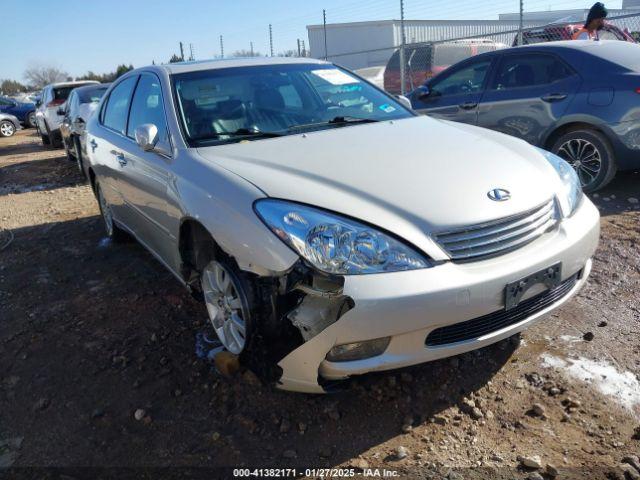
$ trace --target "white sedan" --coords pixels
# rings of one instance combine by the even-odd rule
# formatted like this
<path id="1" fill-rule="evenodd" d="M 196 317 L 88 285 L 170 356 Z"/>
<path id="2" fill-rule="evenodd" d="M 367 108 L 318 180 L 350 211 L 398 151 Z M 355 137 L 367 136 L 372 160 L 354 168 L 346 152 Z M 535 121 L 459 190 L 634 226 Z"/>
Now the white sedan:
<path id="1" fill-rule="evenodd" d="M 112 85 L 87 126 L 88 171 L 109 235 L 116 240 L 132 234 L 206 305 L 212 328 L 228 351 L 239 355 L 282 389 L 323 393 L 334 381 L 369 372 L 413 365 L 479 348 L 518 333 L 564 303 L 585 284 L 599 237 L 599 212 L 582 193 L 575 171 L 562 159 L 512 137 L 479 128 L 416 116 L 405 104 L 334 64 L 306 59 L 258 58 L 150 66 L 128 72 Z"/>

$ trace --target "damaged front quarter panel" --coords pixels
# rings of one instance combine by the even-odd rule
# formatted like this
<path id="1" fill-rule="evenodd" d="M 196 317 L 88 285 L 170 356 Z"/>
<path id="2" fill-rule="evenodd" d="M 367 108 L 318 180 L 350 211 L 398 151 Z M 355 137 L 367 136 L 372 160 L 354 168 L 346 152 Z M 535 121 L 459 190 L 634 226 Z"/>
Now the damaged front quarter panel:
<path id="1" fill-rule="evenodd" d="M 305 342 L 296 348 L 283 358 L 278 364 L 282 371 L 282 375 L 278 382 L 278 387 L 285 390 L 299 391 L 311 393 L 325 393 L 325 389 L 318 382 L 318 369 L 327 352 L 335 345 L 335 336 L 330 333 L 331 327 L 346 313 L 355 306 L 351 298 L 343 294 L 344 277 L 338 276 L 326 276 L 313 272 L 310 279 L 297 282 L 292 288 L 304 295 L 297 305 L 286 315 L 286 319 L 297 328 Z"/>

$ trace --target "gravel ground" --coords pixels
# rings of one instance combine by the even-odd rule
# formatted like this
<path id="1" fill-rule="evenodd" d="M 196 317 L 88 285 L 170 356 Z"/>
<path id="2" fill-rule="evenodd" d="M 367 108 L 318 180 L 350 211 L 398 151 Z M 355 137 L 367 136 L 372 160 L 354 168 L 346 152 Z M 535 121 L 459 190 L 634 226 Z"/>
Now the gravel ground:
<path id="1" fill-rule="evenodd" d="M 207 360 L 195 356 L 196 334 L 206 330 L 206 311 L 136 242 L 115 246 L 105 240 L 96 202 L 76 168 L 59 150 L 43 148 L 32 129 L 0 142 L 0 477 L 48 478 L 49 470 L 37 470 L 33 467 L 85 468 L 68 472 L 66 478 L 95 478 L 95 468 L 122 467 L 117 476 L 155 472 L 150 478 L 183 477 L 190 467 L 211 467 L 194 471 L 210 478 L 232 475 L 216 467 L 297 467 L 300 474 L 305 468 L 352 467 L 357 475 L 384 469 L 406 478 L 586 478 L 639 478 L 640 465 L 633 466 L 640 451 L 640 204 L 640 173 L 623 174 L 593 199 L 602 212 L 602 238 L 589 284 L 561 310 L 521 335 L 479 351 L 417 367 L 357 378 L 344 393 L 320 396 L 286 393 L 262 384 L 252 372 L 244 369 L 231 378 L 221 376 Z"/>

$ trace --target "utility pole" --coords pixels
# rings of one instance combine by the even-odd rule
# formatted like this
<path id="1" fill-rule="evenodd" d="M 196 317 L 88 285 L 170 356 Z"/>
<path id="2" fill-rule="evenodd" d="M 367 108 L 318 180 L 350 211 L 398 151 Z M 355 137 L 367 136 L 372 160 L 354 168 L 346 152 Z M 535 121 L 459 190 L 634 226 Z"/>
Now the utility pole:
<path id="1" fill-rule="evenodd" d="M 223 37 L 224 36 L 220 35 L 220 54 L 221 58 L 224 58 L 224 46 Z"/>
<path id="2" fill-rule="evenodd" d="M 305 42 L 306 41 L 302 40 L 302 56 L 306 58 L 307 56 Z"/>
<path id="3" fill-rule="evenodd" d="M 180 49 L 181 55 L 181 61 L 184 61 L 184 52 L 183 43 L 181 42 L 179 42 Z"/>
<path id="4" fill-rule="evenodd" d="M 327 44 L 327 40 L 326 19 L 326 11 L 327 10 L 323 9 L 323 22 L 324 42 L 324 52 L 325 50 L 324 60 L 326 61 L 328 57 Z"/>
<path id="5" fill-rule="evenodd" d="M 273 43 L 272 26 L 273 25 L 269 24 L 269 36 L 270 50 L 270 54 L 272 58 L 274 56 Z"/>
<path id="6" fill-rule="evenodd" d="M 189 43 L 190 56 L 189 59 L 190 61 L 194 61 L 195 60 L 193 52 L 193 44 L 191 43 Z"/>
<path id="7" fill-rule="evenodd" d="M 297 39 L 297 47 L 298 57 L 302 56 L 301 55 L 301 46 L 300 39 Z"/>
<path id="8" fill-rule="evenodd" d="M 400 67 L 401 85 L 401 94 L 404 95 L 405 93 L 406 74 L 405 55 L 406 36 L 405 35 L 404 12 L 404 0 L 400 0 L 401 27 L 401 37 L 400 60 Z"/>
<path id="9" fill-rule="evenodd" d="M 250 47 L 251 57 L 252 57 L 256 56 L 254 54 L 254 49 L 253 42 L 250 42 Z"/>
<path id="10" fill-rule="evenodd" d="M 522 45 L 523 43 L 523 24 L 524 6 L 524 2 L 525 1 L 521 0 L 519 2 L 519 22 L 518 41 L 518 45 Z"/>

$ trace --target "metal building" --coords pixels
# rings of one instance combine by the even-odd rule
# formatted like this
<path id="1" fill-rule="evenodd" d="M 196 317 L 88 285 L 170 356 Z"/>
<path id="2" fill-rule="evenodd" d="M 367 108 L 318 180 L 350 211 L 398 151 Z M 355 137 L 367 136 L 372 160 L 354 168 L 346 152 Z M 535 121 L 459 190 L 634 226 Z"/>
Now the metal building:
<path id="1" fill-rule="evenodd" d="M 395 49 L 401 44 L 401 20 L 378 21 L 326 24 L 326 58 L 350 69 L 355 69 L 385 65 Z M 517 29 L 520 24 L 517 20 L 405 20 L 406 43 L 424 42 L 486 34 Z M 323 25 L 307 25 L 311 57 L 323 59 L 325 55 L 325 35 Z M 534 27 L 543 24 L 543 22 L 526 20 L 524 27 Z"/>

